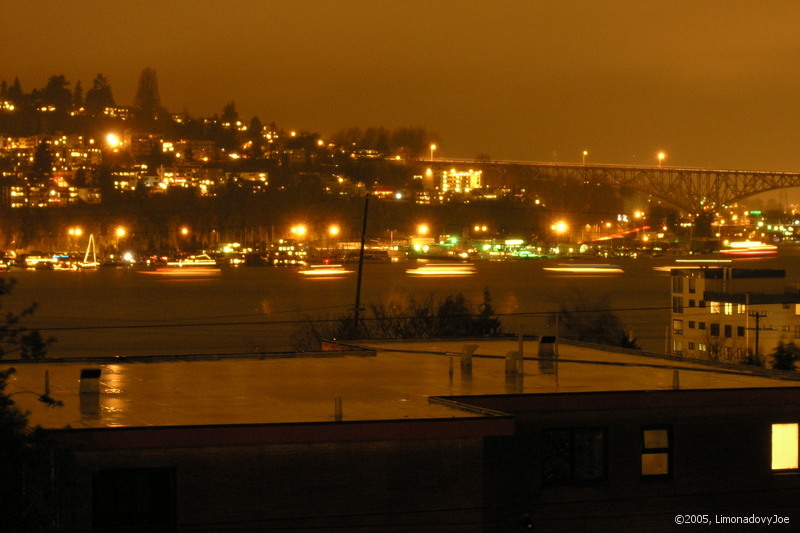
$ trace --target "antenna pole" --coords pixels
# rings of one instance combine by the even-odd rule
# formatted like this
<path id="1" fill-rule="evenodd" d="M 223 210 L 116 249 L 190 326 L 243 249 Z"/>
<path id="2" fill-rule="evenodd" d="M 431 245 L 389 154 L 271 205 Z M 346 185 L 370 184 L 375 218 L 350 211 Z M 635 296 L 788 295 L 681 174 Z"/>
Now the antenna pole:
<path id="1" fill-rule="evenodd" d="M 364 211 L 362 223 L 362 228 L 360 246 L 356 291 L 354 313 L 354 322 L 353 331 L 356 335 L 359 331 L 360 315 L 360 302 L 362 278 L 363 267 L 365 247 L 365 241 L 367 226 L 368 206 L 370 194 L 368 192 L 365 196 Z"/>

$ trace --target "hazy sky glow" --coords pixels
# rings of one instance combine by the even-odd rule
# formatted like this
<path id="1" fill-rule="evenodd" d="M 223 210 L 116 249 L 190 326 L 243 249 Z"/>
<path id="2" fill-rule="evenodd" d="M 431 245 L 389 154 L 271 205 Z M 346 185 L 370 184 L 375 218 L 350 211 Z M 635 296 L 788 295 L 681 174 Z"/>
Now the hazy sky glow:
<path id="1" fill-rule="evenodd" d="M 232 99 L 245 121 L 256 115 L 264 122 L 274 121 L 282 128 L 316 131 L 326 135 L 351 126 L 423 126 L 440 135 L 440 156 L 473 157 L 482 152 L 498 159 L 580 161 L 582 150 L 589 150 L 589 163 L 654 164 L 659 149 L 668 153 L 665 165 L 800 171 L 800 7 L 796 1 L 662 1 L 630 0 L 598 1 L 381 1 L 172 0 L 167 2 L 125 1 L 0 0 L 3 21 L 0 33 L 0 78 L 10 83 L 18 75 L 25 91 L 44 85 L 50 75 L 61 74 L 87 89 L 98 72 L 109 77 L 117 104 L 131 104 L 142 68 L 156 68 L 163 105 L 174 112 L 185 110 L 195 116 L 216 114 Z"/>

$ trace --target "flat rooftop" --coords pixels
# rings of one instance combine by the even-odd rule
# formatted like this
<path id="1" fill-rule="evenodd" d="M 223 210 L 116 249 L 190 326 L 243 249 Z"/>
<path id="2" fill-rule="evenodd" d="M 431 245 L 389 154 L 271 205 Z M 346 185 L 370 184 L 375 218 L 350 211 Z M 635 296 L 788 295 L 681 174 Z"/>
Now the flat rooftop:
<path id="1" fill-rule="evenodd" d="M 720 365 L 703 365 L 560 343 L 558 373 L 543 373 L 536 359 L 539 347 L 537 339 L 523 342 L 524 361 L 521 375 L 506 376 L 505 354 L 520 348 L 517 340 L 480 339 L 445 341 L 364 341 L 358 344 L 374 351 L 276 356 L 239 356 L 216 360 L 193 360 L 189 357 L 177 357 L 169 361 L 141 358 L 135 360 L 69 362 L 49 361 L 30 363 L 3 361 L 17 370 L 6 390 L 23 410 L 30 411 L 30 423 L 48 428 L 82 428 L 326 422 L 335 421 L 336 398 L 341 398 L 342 421 L 465 418 L 482 415 L 428 402 L 428 397 L 672 389 L 677 375 L 680 389 L 743 388 L 800 386 L 800 374 L 764 372 L 760 375 Z M 101 370 L 94 394 L 79 394 L 83 369 Z M 465 345 L 476 344 L 471 373 L 461 372 L 459 355 Z M 49 376 L 50 396 L 64 403 L 62 407 L 47 407 L 36 398 L 45 391 L 45 373 Z"/>

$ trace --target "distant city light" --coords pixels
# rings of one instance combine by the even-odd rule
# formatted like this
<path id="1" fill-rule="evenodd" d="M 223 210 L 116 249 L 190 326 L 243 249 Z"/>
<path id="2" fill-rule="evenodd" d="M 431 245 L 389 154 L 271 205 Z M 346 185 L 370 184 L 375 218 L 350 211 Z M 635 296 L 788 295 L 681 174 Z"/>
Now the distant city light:
<path id="1" fill-rule="evenodd" d="M 113 149 L 118 148 L 122 144 L 121 140 L 119 136 L 113 133 L 106 134 L 106 142 L 107 146 Z"/>

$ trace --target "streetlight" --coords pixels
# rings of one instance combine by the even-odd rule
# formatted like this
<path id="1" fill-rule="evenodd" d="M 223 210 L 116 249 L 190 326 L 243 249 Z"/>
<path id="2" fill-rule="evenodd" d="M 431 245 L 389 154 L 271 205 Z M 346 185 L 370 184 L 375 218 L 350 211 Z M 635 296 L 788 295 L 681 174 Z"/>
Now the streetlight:
<path id="1" fill-rule="evenodd" d="M 564 234 L 567 231 L 568 227 L 567 223 L 564 221 L 558 221 L 551 226 L 551 229 L 555 232 L 560 235 Z"/>
<path id="2" fill-rule="evenodd" d="M 70 227 L 68 230 L 68 234 L 70 237 L 70 247 L 73 248 L 76 246 L 74 240 L 82 236 L 83 232 L 82 227 L 75 227 Z"/>
<path id="3" fill-rule="evenodd" d="M 424 223 L 422 223 L 417 226 L 417 235 L 427 235 L 430 231 L 428 224 Z"/>
<path id="4" fill-rule="evenodd" d="M 335 241 L 336 237 L 340 234 L 341 230 L 338 224 L 332 224 L 328 226 L 327 233 L 328 237 L 328 241 L 325 248 L 331 248 L 331 244 L 330 240 L 332 239 Z"/>
<path id="5" fill-rule="evenodd" d="M 430 147 L 430 161 L 433 161 L 433 154 L 436 149 L 437 149 L 437 145 L 435 144 L 431 144 Z"/>
<path id="6" fill-rule="evenodd" d="M 586 157 L 588 156 L 588 152 L 587 150 L 583 150 L 582 155 L 582 164 L 585 165 L 586 163 Z"/>
<path id="7" fill-rule="evenodd" d="M 303 238 L 306 234 L 307 233 L 307 229 L 305 225 L 301 224 L 294 226 L 291 229 L 291 233 L 295 235 L 299 238 Z"/>
<path id="8" fill-rule="evenodd" d="M 115 231 L 116 241 L 116 252 L 119 253 L 120 249 L 120 240 L 126 237 L 127 233 L 126 227 L 122 226 L 118 226 Z"/>
<path id="9" fill-rule="evenodd" d="M 188 235 L 190 231 L 188 227 L 186 226 L 182 226 L 180 230 L 181 235 L 185 237 L 186 236 Z"/>
<path id="10" fill-rule="evenodd" d="M 666 156 L 665 152 L 661 151 L 662 152 L 659 152 L 657 156 L 658 160 L 658 167 L 661 168 L 662 166 L 663 160 L 664 160 Z"/>

